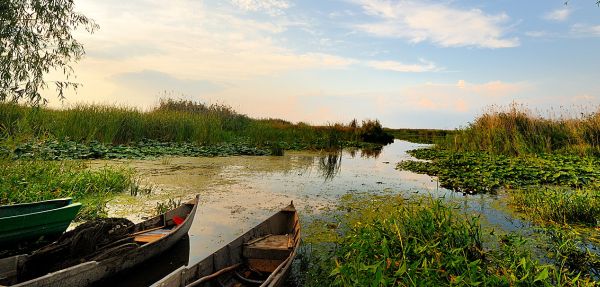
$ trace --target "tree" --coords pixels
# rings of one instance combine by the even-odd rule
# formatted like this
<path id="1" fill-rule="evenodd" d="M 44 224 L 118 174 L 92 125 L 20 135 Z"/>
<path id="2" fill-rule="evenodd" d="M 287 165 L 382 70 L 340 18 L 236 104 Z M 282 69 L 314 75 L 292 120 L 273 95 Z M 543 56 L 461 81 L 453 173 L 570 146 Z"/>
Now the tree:
<path id="1" fill-rule="evenodd" d="M 81 14 L 74 11 L 74 0 L 0 0 L 0 101 L 10 101 L 15 102 L 23 100 L 36 104 L 48 101 L 40 94 L 41 90 L 48 87 L 48 82 L 43 78 L 49 71 L 58 71 L 64 76 L 64 80 L 58 81 L 52 81 L 60 99 L 64 99 L 64 91 L 69 88 L 76 89 L 80 84 L 69 81 L 73 74 L 73 70 L 70 64 L 79 60 L 85 53 L 84 46 L 73 37 L 72 32 L 79 27 L 84 27 L 89 33 L 93 33 L 98 27 L 92 20 Z"/>

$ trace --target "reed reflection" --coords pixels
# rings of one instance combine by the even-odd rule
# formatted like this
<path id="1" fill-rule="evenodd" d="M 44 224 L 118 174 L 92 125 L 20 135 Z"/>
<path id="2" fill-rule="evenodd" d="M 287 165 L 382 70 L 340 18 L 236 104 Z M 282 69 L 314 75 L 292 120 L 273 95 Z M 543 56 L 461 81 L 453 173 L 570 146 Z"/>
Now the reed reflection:
<path id="1" fill-rule="evenodd" d="M 341 169 L 342 155 L 342 150 L 337 150 L 339 151 L 330 152 L 325 155 L 319 158 L 319 169 L 324 177 L 325 181 L 331 180 L 338 174 Z"/>

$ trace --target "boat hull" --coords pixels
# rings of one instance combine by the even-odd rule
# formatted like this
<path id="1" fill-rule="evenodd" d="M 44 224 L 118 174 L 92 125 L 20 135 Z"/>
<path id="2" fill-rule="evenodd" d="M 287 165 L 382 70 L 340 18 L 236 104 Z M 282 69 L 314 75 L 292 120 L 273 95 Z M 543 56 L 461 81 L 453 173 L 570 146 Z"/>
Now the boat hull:
<path id="1" fill-rule="evenodd" d="M 30 241 L 38 239 L 42 237 L 51 239 L 57 237 L 66 230 L 81 208 L 81 203 L 71 203 L 71 199 L 54 200 L 34 203 L 11 205 L 0 207 L 0 246 L 4 246 L 24 241 Z"/>
<path id="2" fill-rule="evenodd" d="M 283 234 L 287 233 L 292 234 L 292 238 L 293 246 L 289 255 L 277 268 L 260 286 L 267 287 L 271 287 L 282 286 L 290 270 L 291 265 L 300 244 L 300 229 L 298 216 L 292 204 L 261 223 L 244 234 L 193 266 L 179 268 L 164 278 L 152 285 L 154 287 L 179 287 L 188 285 L 196 281 L 201 278 L 209 276 L 229 267 L 245 262 L 243 250 L 245 244 L 268 234 Z M 198 284 L 193 286 L 227 286 L 240 286 L 221 282 L 219 285 L 213 280 L 209 280 L 204 283 Z M 229 280 L 231 276 L 231 271 L 228 274 L 221 276 L 225 281 Z"/>
<path id="3" fill-rule="evenodd" d="M 95 261 L 90 261 L 54 272 L 45 275 L 28 281 L 9 286 L 26 286 L 30 287 L 47 286 L 88 286 L 100 280 L 137 265 L 167 250 L 174 245 L 187 234 L 192 224 L 198 204 L 198 197 L 187 205 L 193 204 L 191 211 L 188 209 L 186 219 L 170 233 L 159 240 L 142 245 L 136 248 L 121 251 L 115 249 L 116 256 L 112 256 L 106 259 Z M 165 222 L 168 217 L 171 221 L 174 216 L 180 216 L 185 204 L 177 209 L 172 210 L 162 215 L 136 225 L 136 230 L 145 230 L 159 225 L 161 221 Z M 20 266 L 18 260 L 24 260 L 15 257 L 14 262 L 4 261 L 0 260 L 0 270 L 2 270 L 2 265 L 11 265 Z"/>

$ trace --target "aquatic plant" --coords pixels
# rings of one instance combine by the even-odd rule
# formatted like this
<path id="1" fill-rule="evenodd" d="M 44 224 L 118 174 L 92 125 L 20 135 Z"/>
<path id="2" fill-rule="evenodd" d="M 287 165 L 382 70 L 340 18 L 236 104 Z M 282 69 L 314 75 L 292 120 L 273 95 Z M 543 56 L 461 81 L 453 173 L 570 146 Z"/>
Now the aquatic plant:
<path id="1" fill-rule="evenodd" d="M 511 204 L 516 210 L 535 220 L 540 220 L 546 222 L 552 222 L 562 224 L 574 224 L 572 223 L 585 224 L 591 226 L 597 226 L 600 215 L 600 193 L 595 189 L 577 189 L 554 187 L 530 187 L 530 188 L 510 190 Z"/>
<path id="2" fill-rule="evenodd" d="M 451 205 L 431 198 L 409 201 L 398 195 L 375 196 L 371 195 L 351 195 L 343 197 L 335 216 L 339 221 L 337 231 L 339 238 L 336 245 L 311 243 L 311 249 L 304 259 L 305 274 L 311 274 L 310 278 L 303 279 L 306 286 L 334 285 L 339 286 L 477 286 L 595 286 L 594 275 L 590 268 L 583 266 L 567 267 L 565 261 L 566 252 L 550 252 L 553 257 L 545 257 L 532 251 L 533 242 L 513 233 L 498 235 L 484 233 L 477 217 L 464 214 Z M 559 260 L 555 260 L 555 254 L 562 254 Z M 312 239 L 309 228 L 307 236 Z"/>
<path id="3" fill-rule="evenodd" d="M 492 192 L 500 188 L 518 188 L 535 185 L 556 185 L 573 187 L 596 186 L 600 183 L 600 170 L 596 168 L 600 163 L 597 157 L 583 157 L 575 155 L 553 154 L 530 155 L 517 157 L 512 157 L 482 152 L 458 152 L 435 148 L 411 150 L 409 153 L 419 159 L 428 161 L 417 161 L 411 160 L 400 162 L 397 166 L 398 168 L 439 177 L 441 186 L 458 191 L 468 193 Z"/>

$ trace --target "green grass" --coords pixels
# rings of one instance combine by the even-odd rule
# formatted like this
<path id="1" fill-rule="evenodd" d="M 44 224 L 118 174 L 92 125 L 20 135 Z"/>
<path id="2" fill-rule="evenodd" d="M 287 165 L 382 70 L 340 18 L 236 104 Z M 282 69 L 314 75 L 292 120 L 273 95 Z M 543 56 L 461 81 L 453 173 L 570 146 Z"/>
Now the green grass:
<path id="1" fill-rule="evenodd" d="M 533 188 L 510 190 L 511 202 L 512 206 L 518 211 L 529 215 L 529 217 L 544 222 L 552 222 L 562 224 L 584 224 L 590 226 L 598 226 L 598 221 L 600 218 L 600 192 L 596 189 L 573 189 L 554 187 L 537 187 Z"/>
<path id="2" fill-rule="evenodd" d="M 0 204 L 7 204 L 31 202 L 66 197 L 73 197 L 75 201 L 82 201 L 83 207 L 78 215 L 77 219 L 89 219 L 105 215 L 104 207 L 110 196 L 116 193 L 125 191 L 133 186 L 132 172 L 126 169 L 110 168 L 103 168 L 95 170 L 86 169 L 85 163 L 69 161 L 57 162 L 53 161 L 21 160 L 14 161 L 5 159 L 0 161 L 0 200 Z"/>
<path id="3" fill-rule="evenodd" d="M 333 240 L 328 236 L 325 244 L 310 243 L 316 248 L 304 246 L 311 252 L 303 252 L 300 257 L 306 276 L 301 282 L 307 286 L 543 286 L 596 286 L 593 278 L 598 256 L 578 247 L 576 240 L 565 240 L 565 233 L 559 232 L 548 244 L 548 253 L 540 255 L 533 251 L 536 243 L 514 234 L 494 235 L 483 230 L 477 217 L 462 214 L 454 206 L 432 199 L 410 202 L 397 195 L 376 196 L 370 195 L 346 196 L 340 205 L 336 233 L 338 238 Z M 320 233 L 319 228 L 307 230 L 309 239 Z"/>

